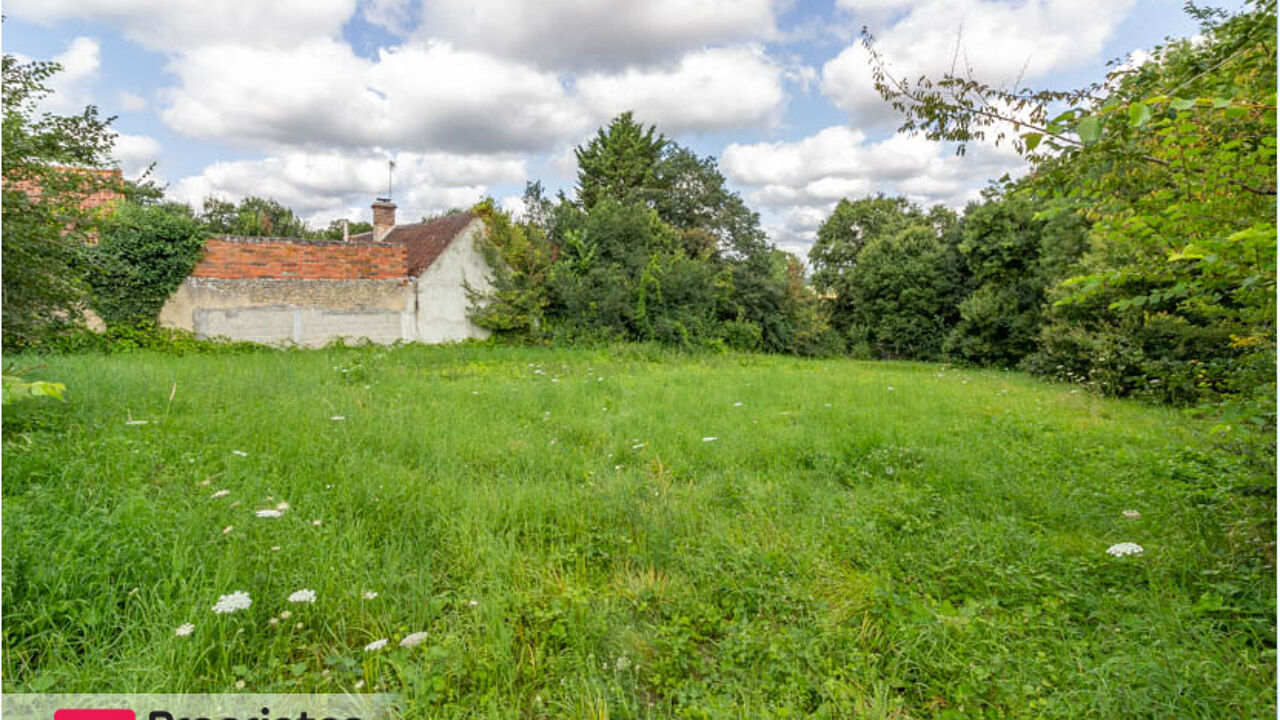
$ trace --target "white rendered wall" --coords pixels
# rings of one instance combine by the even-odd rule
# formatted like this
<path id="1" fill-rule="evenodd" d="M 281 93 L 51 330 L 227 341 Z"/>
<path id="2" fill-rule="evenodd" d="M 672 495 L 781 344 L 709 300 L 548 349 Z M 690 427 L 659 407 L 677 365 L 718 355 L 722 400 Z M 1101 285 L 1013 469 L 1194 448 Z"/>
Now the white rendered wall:
<path id="1" fill-rule="evenodd" d="M 467 316 L 470 305 L 463 283 L 468 283 L 474 290 L 485 291 L 490 290 L 488 266 L 478 247 L 478 241 L 484 228 L 484 222 L 478 219 L 471 223 L 417 279 L 416 340 L 426 343 L 452 342 L 470 338 L 485 338 L 489 332 L 473 324 Z"/>

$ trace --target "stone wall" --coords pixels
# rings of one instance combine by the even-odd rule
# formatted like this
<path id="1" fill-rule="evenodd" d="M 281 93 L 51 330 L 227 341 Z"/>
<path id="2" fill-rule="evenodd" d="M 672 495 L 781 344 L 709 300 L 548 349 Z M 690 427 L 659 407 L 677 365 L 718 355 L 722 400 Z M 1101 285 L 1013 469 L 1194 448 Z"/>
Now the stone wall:
<path id="1" fill-rule="evenodd" d="M 405 278 L 368 280 L 264 279 L 235 279 L 189 277 L 161 310 L 160 321 L 163 325 L 191 331 L 203 338 L 223 337 L 267 344 L 295 344 L 305 346 L 320 346 L 339 337 L 352 340 L 367 339 L 379 343 L 414 339 L 414 286 Z"/>

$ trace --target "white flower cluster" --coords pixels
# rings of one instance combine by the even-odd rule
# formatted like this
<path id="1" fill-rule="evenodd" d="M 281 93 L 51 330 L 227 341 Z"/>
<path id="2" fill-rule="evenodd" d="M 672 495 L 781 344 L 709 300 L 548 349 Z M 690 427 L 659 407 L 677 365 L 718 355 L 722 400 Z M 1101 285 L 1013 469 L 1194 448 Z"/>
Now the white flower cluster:
<path id="1" fill-rule="evenodd" d="M 303 589 L 294 592 L 288 597 L 288 601 L 292 603 L 314 603 L 316 599 L 316 594 L 314 590 L 308 589 Z"/>
<path id="2" fill-rule="evenodd" d="M 414 647 L 421 643 L 428 637 L 428 632 L 420 631 L 408 635 L 399 643 L 401 647 L 408 648 Z"/>
<path id="3" fill-rule="evenodd" d="M 1131 542 L 1122 542 L 1114 545 L 1107 549 L 1107 554 L 1117 557 L 1122 557 L 1132 555 L 1140 555 L 1145 551 L 1141 546 Z"/>
<path id="4" fill-rule="evenodd" d="M 249 608 L 253 602 L 248 593 L 243 591 L 236 591 L 230 594 L 220 596 L 216 604 L 212 607 L 212 611 L 216 614 L 226 614 Z"/>
<path id="5" fill-rule="evenodd" d="M 388 644 L 388 639 L 382 638 L 369 643 L 364 648 L 364 652 L 370 652 L 380 650 Z"/>

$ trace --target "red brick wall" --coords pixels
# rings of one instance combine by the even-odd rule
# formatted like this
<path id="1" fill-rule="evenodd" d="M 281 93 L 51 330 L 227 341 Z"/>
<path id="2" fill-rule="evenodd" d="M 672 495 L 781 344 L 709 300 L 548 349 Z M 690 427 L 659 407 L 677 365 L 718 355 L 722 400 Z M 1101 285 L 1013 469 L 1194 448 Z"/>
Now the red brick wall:
<path id="1" fill-rule="evenodd" d="M 404 278 L 408 273 L 406 247 L 402 245 L 378 244 L 351 244 L 338 242 L 308 241 L 282 239 L 225 237 L 212 239 L 207 242 L 203 258 L 192 273 L 192 277 L 228 279 L 330 279 L 339 280 Z"/>

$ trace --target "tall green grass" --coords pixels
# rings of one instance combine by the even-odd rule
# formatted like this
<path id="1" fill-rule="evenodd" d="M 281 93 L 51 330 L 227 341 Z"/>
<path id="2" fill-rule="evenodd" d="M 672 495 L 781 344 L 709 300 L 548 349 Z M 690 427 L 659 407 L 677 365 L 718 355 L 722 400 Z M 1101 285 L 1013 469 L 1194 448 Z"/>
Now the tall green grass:
<path id="1" fill-rule="evenodd" d="M 341 349 L 177 358 L 147 353 L 54 358 L 41 373 L 69 385 L 66 403 L 27 401 L 4 409 L 3 676 L 5 691 L 393 691 L 423 717 L 1262 717 L 1275 715 L 1274 477 L 1241 457 L 1213 450 L 1205 428 L 1176 411 L 1101 399 L 1015 374 L 911 364 L 816 361 L 744 355 L 680 357 L 643 347 L 568 351 L 461 346 Z M 219 595 L 247 590 L 253 607 L 227 616 L 210 612 Z M 1128 540 L 1146 549 L 1139 557 L 1111 558 L 1107 547 Z M 289 604 L 290 592 L 315 590 L 315 604 Z M 282 501 L 290 506 L 279 519 L 254 516 Z M 418 630 L 428 638 L 412 649 L 397 643 Z"/>

